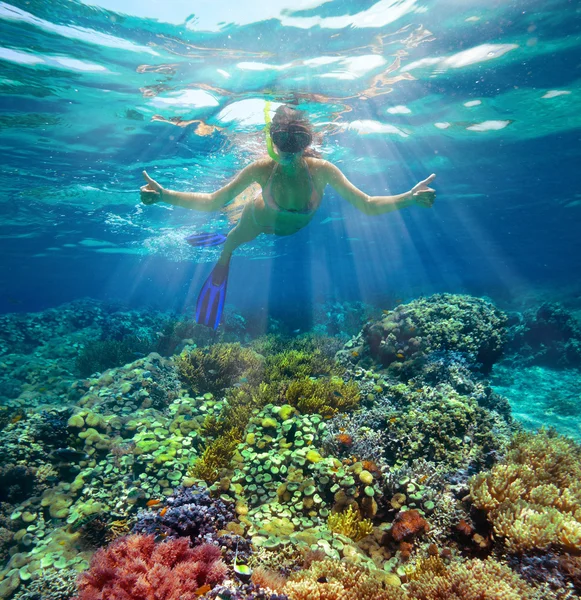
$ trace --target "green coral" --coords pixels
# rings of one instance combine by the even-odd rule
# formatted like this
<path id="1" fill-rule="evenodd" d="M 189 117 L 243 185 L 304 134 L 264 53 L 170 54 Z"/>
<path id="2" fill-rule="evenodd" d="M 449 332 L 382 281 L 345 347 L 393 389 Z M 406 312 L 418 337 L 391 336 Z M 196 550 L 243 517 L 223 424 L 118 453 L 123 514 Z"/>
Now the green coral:
<path id="1" fill-rule="evenodd" d="M 392 395 L 394 403 L 385 415 L 386 457 L 390 463 L 412 463 L 420 458 L 436 462 L 444 468 L 459 468 L 467 466 L 488 466 L 491 457 L 507 449 L 511 436 L 511 427 L 501 416 L 480 406 L 475 399 L 458 393 L 449 384 L 441 384 L 437 387 L 426 386 L 414 389 L 404 383 L 386 387 L 386 392 Z"/>
<path id="2" fill-rule="evenodd" d="M 320 350 L 317 349 L 309 352 L 300 350 L 290 350 L 276 354 L 267 356 L 265 367 L 265 379 L 270 382 L 296 379 L 305 377 L 337 374 L 341 374 L 341 369 L 336 362 L 323 354 Z"/>
<path id="3" fill-rule="evenodd" d="M 319 352 L 324 356 L 331 359 L 335 356 L 336 352 L 341 348 L 342 344 L 338 338 L 319 335 L 306 334 L 290 338 L 272 334 L 260 337 L 253 341 L 250 346 L 258 353 L 264 356 L 270 356 L 286 352 L 293 351 L 308 353 Z"/>
<path id="4" fill-rule="evenodd" d="M 222 343 L 207 348 L 184 351 L 175 359 L 180 376 L 188 385 L 194 394 L 207 393 L 218 395 L 241 379 L 255 384 L 262 379 L 263 367 L 262 358 L 249 348 L 245 348 L 237 343 Z"/>
<path id="5" fill-rule="evenodd" d="M 146 354 L 154 349 L 152 345 L 134 336 L 129 336 L 121 340 L 115 340 L 111 339 L 91 341 L 84 346 L 79 353 L 76 360 L 76 367 L 81 377 L 87 377 L 94 373 L 101 372 L 111 368 L 127 364 L 135 360 L 137 354 L 141 355 Z"/>
<path id="6" fill-rule="evenodd" d="M 217 481 L 222 470 L 229 468 L 234 453 L 238 445 L 242 440 L 242 430 L 234 427 L 221 435 L 209 444 L 205 449 L 203 453 L 189 470 L 188 474 L 192 477 L 203 480 L 210 484 Z"/>

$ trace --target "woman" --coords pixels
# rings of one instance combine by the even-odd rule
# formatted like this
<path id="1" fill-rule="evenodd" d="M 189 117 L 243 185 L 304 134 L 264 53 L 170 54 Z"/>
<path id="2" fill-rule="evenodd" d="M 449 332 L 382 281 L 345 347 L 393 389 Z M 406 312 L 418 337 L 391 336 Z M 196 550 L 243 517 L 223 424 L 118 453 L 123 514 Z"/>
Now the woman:
<path id="1" fill-rule="evenodd" d="M 203 286 L 196 306 L 196 321 L 216 329 L 219 323 L 225 298 L 230 257 L 237 247 L 256 238 L 260 234 L 291 235 L 308 225 L 320 205 L 325 187 L 329 184 L 345 199 L 366 215 L 378 215 L 415 204 L 425 207 L 432 207 L 436 191 L 428 186 L 435 177 L 434 173 L 414 186 L 410 191 L 394 196 L 368 196 L 353 185 L 336 166 L 324 160 L 307 155 L 313 136 L 311 125 L 302 112 L 285 105 L 278 108 L 267 132 L 267 145 L 271 158 L 259 160 L 244 168 L 230 183 L 213 193 L 178 192 L 165 189 L 144 171 L 143 176 L 148 183 L 141 188 L 141 198 L 144 205 L 161 201 L 186 208 L 203 211 L 216 211 L 222 209 L 253 183 L 258 183 L 261 190 L 245 205 L 238 223 L 227 235 L 200 234 L 187 239 L 195 246 L 223 244 L 223 250 L 217 264 Z"/>

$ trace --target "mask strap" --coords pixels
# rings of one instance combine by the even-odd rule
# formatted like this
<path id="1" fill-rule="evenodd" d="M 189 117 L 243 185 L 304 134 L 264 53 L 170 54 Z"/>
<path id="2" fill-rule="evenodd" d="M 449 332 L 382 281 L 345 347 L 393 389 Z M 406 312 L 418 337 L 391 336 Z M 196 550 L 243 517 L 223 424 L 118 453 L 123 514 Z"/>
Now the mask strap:
<path id="1" fill-rule="evenodd" d="M 267 151 L 269 155 L 275 162 L 280 163 L 280 156 L 275 152 L 273 144 L 271 134 L 270 101 L 266 101 L 264 108 L 265 130 L 266 143 Z"/>

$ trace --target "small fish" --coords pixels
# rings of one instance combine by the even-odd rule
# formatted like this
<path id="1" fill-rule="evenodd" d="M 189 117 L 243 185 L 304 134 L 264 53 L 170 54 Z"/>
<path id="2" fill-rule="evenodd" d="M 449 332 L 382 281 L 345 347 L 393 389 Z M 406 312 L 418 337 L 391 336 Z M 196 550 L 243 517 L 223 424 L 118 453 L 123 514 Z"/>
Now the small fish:
<path id="1" fill-rule="evenodd" d="M 390 424 L 393 424 L 397 422 L 397 417 L 391 417 L 389 420 Z"/>
<path id="2" fill-rule="evenodd" d="M 241 383 L 246 383 L 248 382 L 248 378 L 246 377 L 241 377 L 239 381 Z"/>
<path id="3" fill-rule="evenodd" d="M 340 391 L 336 390 L 332 392 L 335 397 L 343 397 L 343 395 Z"/>
<path id="4" fill-rule="evenodd" d="M 400 360 L 405 358 L 404 354 L 401 353 L 401 352 L 396 354 L 396 358 L 400 359 Z"/>
<path id="5" fill-rule="evenodd" d="M 213 369 L 209 369 L 208 372 L 208 373 L 212 375 L 216 375 L 218 372 L 218 371 Z"/>
<path id="6" fill-rule="evenodd" d="M 353 357 L 357 357 L 359 356 L 359 352 L 355 351 L 352 351 L 351 354 Z"/>
<path id="7" fill-rule="evenodd" d="M 75 450 L 71 448 L 61 448 L 55 450 L 51 452 L 51 457 L 59 459 L 66 462 L 69 462 L 81 460 L 85 460 L 89 458 L 88 454 L 82 451 Z"/>
<path id="8" fill-rule="evenodd" d="M 205 584 L 197 589 L 194 593 L 197 596 L 202 596 L 206 594 L 208 592 L 212 590 L 211 585 L 207 584 Z"/>
<path id="9" fill-rule="evenodd" d="M 389 315 L 390 313 L 390 311 L 386 309 L 383 309 L 382 312 L 384 315 Z"/>
<path id="10" fill-rule="evenodd" d="M 160 511 L 159 515 L 162 517 L 167 513 L 168 509 L 167 505 L 166 507 L 165 507 Z"/>
<path id="11" fill-rule="evenodd" d="M 145 355 L 144 353 L 140 352 L 133 352 L 133 355 L 137 357 L 144 357 Z"/>
<path id="12" fill-rule="evenodd" d="M 162 501 L 158 499 L 152 499 L 148 501 L 147 500 L 146 506 L 149 507 L 157 506 L 157 505 L 161 504 Z"/>
<path id="13" fill-rule="evenodd" d="M 233 568 L 234 572 L 242 578 L 248 580 L 252 574 L 252 569 L 246 565 L 237 565 L 238 541 L 237 539 Z"/>
<path id="14" fill-rule="evenodd" d="M 296 334 L 300 333 L 301 329 L 299 328 L 298 328 L 294 330 L 293 331 L 292 333 Z"/>

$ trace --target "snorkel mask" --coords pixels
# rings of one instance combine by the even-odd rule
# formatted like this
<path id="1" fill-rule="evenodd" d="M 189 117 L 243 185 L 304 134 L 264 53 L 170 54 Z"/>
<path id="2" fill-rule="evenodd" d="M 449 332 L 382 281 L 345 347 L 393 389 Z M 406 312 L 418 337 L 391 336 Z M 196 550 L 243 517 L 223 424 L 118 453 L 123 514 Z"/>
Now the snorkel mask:
<path id="1" fill-rule="evenodd" d="M 292 157 L 281 157 L 274 149 L 274 144 L 282 151 L 289 154 L 296 154 L 301 152 L 312 142 L 312 134 L 306 126 L 299 122 L 295 122 L 290 124 L 283 129 L 273 129 L 273 124 L 270 117 L 270 101 L 266 101 L 264 109 L 266 142 L 268 154 L 275 161 L 279 163 L 285 163 L 292 162 Z"/>

